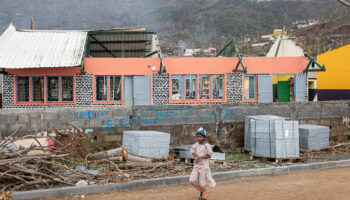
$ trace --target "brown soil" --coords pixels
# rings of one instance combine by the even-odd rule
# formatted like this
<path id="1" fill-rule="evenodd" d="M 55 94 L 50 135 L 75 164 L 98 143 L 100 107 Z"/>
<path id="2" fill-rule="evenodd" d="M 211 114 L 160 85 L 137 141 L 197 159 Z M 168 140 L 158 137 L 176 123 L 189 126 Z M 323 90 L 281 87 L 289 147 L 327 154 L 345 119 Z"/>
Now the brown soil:
<path id="1" fill-rule="evenodd" d="M 248 177 L 232 179 L 218 182 L 217 187 L 208 189 L 208 198 L 218 200 L 281 200 L 292 200 L 296 199 L 301 200 L 346 200 L 350 199 L 350 168 L 343 168 L 339 169 L 333 169 L 312 171 L 273 176 Z M 158 200 L 192 200 L 197 199 L 198 192 L 188 185 L 140 190 L 135 191 L 117 192 L 102 194 L 86 195 L 84 199 L 89 200 L 97 199 L 110 200 L 116 199 L 121 200 L 147 199 Z M 77 197 L 63 198 L 58 200 L 69 199 L 79 199 L 82 197 L 76 196 Z"/>

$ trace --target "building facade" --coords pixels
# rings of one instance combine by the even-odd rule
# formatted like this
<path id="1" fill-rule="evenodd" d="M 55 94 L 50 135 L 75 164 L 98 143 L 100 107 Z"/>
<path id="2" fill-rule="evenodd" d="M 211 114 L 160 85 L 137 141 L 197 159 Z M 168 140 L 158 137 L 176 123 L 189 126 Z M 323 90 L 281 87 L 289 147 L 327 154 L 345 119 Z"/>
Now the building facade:
<path id="1" fill-rule="evenodd" d="M 276 101 L 274 96 L 283 94 L 274 92 L 273 81 L 273 75 L 286 75 L 294 81 L 289 81 L 293 87 L 288 87 L 287 96 L 293 96 L 293 101 L 307 101 L 307 75 L 302 73 L 307 64 L 307 57 L 247 57 L 242 60 L 247 68 L 246 73 L 233 72 L 240 58 L 232 57 L 173 57 L 161 58 L 159 44 L 155 39 L 155 32 L 135 29 L 129 30 L 69 31 L 40 31 L 18 30 L 11 25 L 0 38 L 0 66 L 4 71 L 2 78 L 2 97 L 3 108 L 37 108 L 70 107 L 101 107 L 153 105 L 196 104 L 228 104 L 244 102 L 268 103 Z"/>
<path id="2" fill-rule="evenodd" d="M 327 66 L 327 73 L 317 73 L 317 97 L 319 101 L 336 100 L 350 100 L 350 84 L 349 80 L 350 68 L 350 44 L 322 54 L 317 57 L 319 63 Z"/>

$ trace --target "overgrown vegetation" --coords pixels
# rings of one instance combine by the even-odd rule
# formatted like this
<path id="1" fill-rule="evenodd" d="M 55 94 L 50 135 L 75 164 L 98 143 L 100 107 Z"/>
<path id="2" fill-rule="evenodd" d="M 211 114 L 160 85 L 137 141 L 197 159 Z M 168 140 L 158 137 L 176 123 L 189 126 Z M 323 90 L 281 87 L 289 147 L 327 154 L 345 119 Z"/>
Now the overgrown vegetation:
<path id="1" fill-rule="evenodd" d="M 228 153 L 226 154 L 227 160 L 236 161 L 251 161 L 253 160 L 251 156 L 249 155 L 251 154 L 240 152 L 242 151 L 233 151 L 235 152 Z"/>

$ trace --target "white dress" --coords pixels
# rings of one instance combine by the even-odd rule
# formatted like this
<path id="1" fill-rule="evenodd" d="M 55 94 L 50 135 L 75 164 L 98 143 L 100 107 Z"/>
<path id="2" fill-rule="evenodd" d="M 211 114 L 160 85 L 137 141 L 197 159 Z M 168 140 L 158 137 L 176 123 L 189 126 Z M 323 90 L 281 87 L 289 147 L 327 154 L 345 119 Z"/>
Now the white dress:
<path id="1" fill-rule="evenodd" d="M 190 176 L 190 182 L 193 181 L 197 181 L 199 186 L 203 187 L 208 185 L 212 187 L 216 187 L 216 183 L 215 181 L 212 177 L 208 159 L 200 159 L 202 160 L 198 163 L 194 163 L 194 166 L 192 172 Z M 202 145 L 197 142 L 193 145 L 191 149 L 191 153 L 194 155 L 195 153 L 198 157 L 203 156 L 212 155 L 213 153 L 212 149 L 208 143 L 202 144 Z"/>

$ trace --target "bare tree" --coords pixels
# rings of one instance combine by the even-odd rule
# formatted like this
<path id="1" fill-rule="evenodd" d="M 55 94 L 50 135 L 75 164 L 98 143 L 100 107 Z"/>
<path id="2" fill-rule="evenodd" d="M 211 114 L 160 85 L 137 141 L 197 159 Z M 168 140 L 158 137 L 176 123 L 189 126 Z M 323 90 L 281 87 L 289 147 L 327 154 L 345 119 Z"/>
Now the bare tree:
<path id="1" fill-rule="evenodd" d="M 346 6 L 350 7 L 350 2 L 349 2 L 346 0 L 338 0 L 338 2 L 339 2 Z"/>

